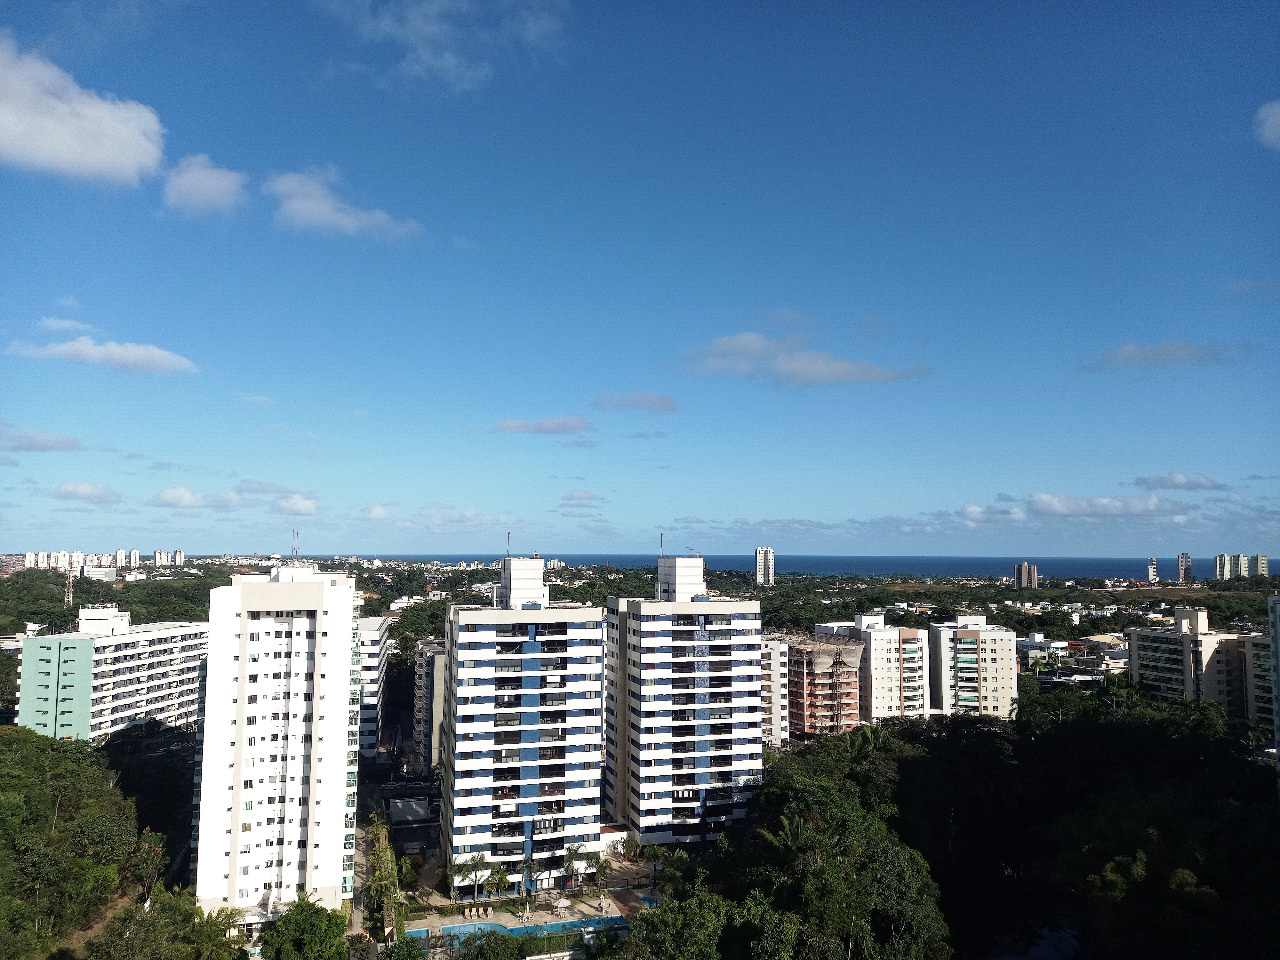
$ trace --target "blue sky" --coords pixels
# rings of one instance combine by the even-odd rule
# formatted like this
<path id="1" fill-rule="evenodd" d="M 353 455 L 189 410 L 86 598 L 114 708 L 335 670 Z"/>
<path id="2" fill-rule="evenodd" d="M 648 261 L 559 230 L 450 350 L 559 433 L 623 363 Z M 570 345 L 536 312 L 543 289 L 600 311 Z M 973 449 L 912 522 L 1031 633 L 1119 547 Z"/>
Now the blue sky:
<path id="1" fill-rule="evenodd" d="M 1056 5 L 1029 3 L 585 3 L 562 0 L 318 0 L 264 5 L 172 0 L 0 4 L 0 550 L 182 546 L 189 552 L 285 551 L 296 527 L 305 552 L 494 552 L 505 546 L 548 553 L 655 549 L 661 531 L 671 547 L 739 553 L 765 542 L 785 553 L 1119 555 L 1280 551 L 1276 327 L 1280 296 L 1280 10 L 1274 3 Z"/>

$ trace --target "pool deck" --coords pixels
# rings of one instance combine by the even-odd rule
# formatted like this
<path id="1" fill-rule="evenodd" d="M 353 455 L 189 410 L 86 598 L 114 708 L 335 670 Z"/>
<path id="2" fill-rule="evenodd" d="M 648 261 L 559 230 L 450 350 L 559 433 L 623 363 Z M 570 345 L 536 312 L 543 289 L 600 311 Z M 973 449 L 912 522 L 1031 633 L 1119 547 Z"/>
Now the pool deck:
<path id="1" fill-rule="evenodd" d="M 622 916 L 629 918 L 635 915 L 643 906 L 638 895 L 629 890 L 608 891 L 606 911 L 602 914 L 597 908 L 598 898 L 589 898 L 585 901 L 571 898 L 571 906 L 559 912 L 558 916 L 551 911 L 549 904 L 543 904 L 526 919 L 503 910 L 495 909 L 492 916 L 468 917 L 458 914 L 446 916 L 435 914 L 425 919 L 406 922 L 406 932 L 425 930 L 433 937 L 441 934 L 443 927 L 472 922 L 485 922 L 497 924 L 505 928 L 515 928 L 533 925 L 552 924 L 567 921 Z"/>

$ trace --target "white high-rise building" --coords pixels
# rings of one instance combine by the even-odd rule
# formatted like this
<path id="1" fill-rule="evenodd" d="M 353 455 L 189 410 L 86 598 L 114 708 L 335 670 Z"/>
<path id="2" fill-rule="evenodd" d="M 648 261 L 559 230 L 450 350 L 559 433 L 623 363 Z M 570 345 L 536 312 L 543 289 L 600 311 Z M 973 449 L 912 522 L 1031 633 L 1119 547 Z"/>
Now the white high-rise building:
<path id="1" fill-rule="evenodd" d="M 470 898 L 474 881 L 483 884 L 493 871 L 465 872 L 466 862 L 478 857 L 495 866 L 505 880 L 503 889 L 527 890 L 569 886 L 585 867 L 581 861 L 565 862 L 570 845 L 583 853 L 600 852 L 601 705 L 603 638 L 603 610 L 595 606 L 549 602 L 541 558 L 503 558 L 495 606 L 451 605 L 446 624 L 447 667 L 443 691 L 441 843 L 444 857 L 465 871 L 454 877 L 460 894 Z"/>
<path id="2" fill-rule="evenodd" d="M 185 565 L 185 552 L 181 549 L 176 549 L 173 554 L 173 566 L 182 567 Z"/>
<path id="3" fill-rule="evenodd" d="M 389 649 L 388 632 L 393 620 L 389 617 L 366 617 L 359 620 L 361 663 L 361 707 L 359 735 L 361 755 L 371 757 L 376 753 L 379 731 L 379 709 L 383 677 Z"/>
<path id="4" fill-rule="evenodd" d="M 359 751 L 361 660 L 358 614 L 359 595 L 353 578 L 307 565 L 287 565 L 263 574 L 234 576 L 230 586 L 215 588 L 210 594 L 210 638 L 201 765 L 196 790 L 195 893 L 201 907 L 208 911 L 230 906 L 244 911 L 245 931 L 254 936 L 261 923 L 282 913 L 302 892 L 329 909 L 352 897 Z"/>
<path id="5" fill-rule="evenodd" d="M 1190 554 L 1185 552 L 1178 555 L 1178 581 L 1180 584 L 1189 582 L 1192 575 L 1192 558 Z"/>
<path id="6" fill-rule="evenodd" d="M 36 559 L 36 567 L 39 569 L 48 569 L 50 566 L 50 557 L 48 552 L 42 551 L 38 551 Z"/>
<path id="7" fill-rule="evenodd" d="M 755 583 L 759 586 L 773 586 L 775 582 L 775 571 L 774 550 L 770 547 L 757 547 L 755 552 L 756 566 Z"/>
<path id="8" fill-rule="evenodd" d="M 944 713 L 975 713 L 1006 718 L 1011 716 L 1017 693 L 1017 653 L 1015 632 L 1002 626 L 988 625 L 984 615 L 961 614 L 955 622 L 930 624 L 929 631 L 930 699 L 932 710 Z"/>
<path id="9" fill-rule="evenodd" d="M 1249 564 L 1249 568 L 1254 576 L 1269 576 L 1269 564 L 1267 555 L 1251 555 L 1248 560 Z"/>
<path id="10" fill-rule="evenodd" d="M 71 556 L 69 552 L 65 551 L 57 551 L 56 554 L 51 553 L 51 563 L 58 569 L 64 572 L 70 568 L 71 560 Z"/>
<path id="11" fill-rule="evenodd" d="M 761 666 L 761 626 L 759 601 L 708 599 L 702 557 L 660 557 L 654 599 L 607 598 L 606 692 L 606 769 L 604 795 L 606 815 L 615 822 L 627 824 L 642 843 L 691 842 L 721 833 L 727 820 L 742 818 L 752 789 L 762 775 Z"/>
<path id="12" fill-rule="evenodd" d="M 167 551 L 160 549 L 154 550 L 154 564 L 157 568 L 162 567 L 166 567 L 170 565 L 170 557 Z"/>
<path id="13" fill-rule="evenodd" d="M 132 549 L 129 553 L 129 566 L 135 569 L 140 566 L 140 551 L 137 549 Z"/>
<path id="14" fill-rule="evenodd" d="M 1159 583 L 1159 579 L 1157 565 L 1157 558 L 1152 557 L 1147 560 L 1147 582 L 1153 584 Z"/>
<path id="15" fill-rule="evenodd" d="M 35 552 L 27 551 L 24 557 L 24 568 L 29 569 L 36 567 L 37 557 Z"/>
<path id="16" fill-rule="evenodd" d="M 790 741 L 789 724 L 789 642 L 783 635 L 762 637 L 760 655 L 761 671 L 761 733 L 763 742 L 776 749 L 786 746 Z"/>
<path id="17" fill-rule="evenodd" d="M 858 715 L 862 723 L 872 723 L 895 717 L 927 717 L 930 711 L 928 638 L 924 630 L 887 626 L 884 613 L 856 615 L 854 622 L 817 624 L 814 633 L 819 640 L 828 639 L 827 633 L 861 642 L 858 683 Z"/>

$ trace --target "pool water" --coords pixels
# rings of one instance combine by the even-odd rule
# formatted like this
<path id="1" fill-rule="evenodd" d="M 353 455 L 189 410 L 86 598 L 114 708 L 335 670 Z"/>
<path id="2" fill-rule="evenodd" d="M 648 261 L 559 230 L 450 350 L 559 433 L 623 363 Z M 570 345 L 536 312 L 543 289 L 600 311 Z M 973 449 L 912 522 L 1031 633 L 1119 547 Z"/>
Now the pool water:
<path id="1" fill-rule="evenodd" d="M 462 937 L 478 932 L 495 931 L 512 936 L 540 935 L 570 931 L 579 931 L 587 932 L 598 929 L 625 926 L 626 922 L 625 917 L 616 915 L 583 918 L 575 920 L 515 927 L 506 927 L 497 923 L 486 921 L 470 922 L 443 926 L 441 933 L 447 936 Z M 427 929 L 407 931 L 407 935 L 422 937 L 429 935 Z"/>

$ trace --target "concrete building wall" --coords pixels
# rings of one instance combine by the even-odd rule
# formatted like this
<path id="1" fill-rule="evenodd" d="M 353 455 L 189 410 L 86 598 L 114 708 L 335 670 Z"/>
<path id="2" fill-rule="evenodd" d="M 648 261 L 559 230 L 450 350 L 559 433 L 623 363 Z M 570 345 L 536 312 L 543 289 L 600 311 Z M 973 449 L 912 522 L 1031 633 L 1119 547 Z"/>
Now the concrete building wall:
<path id="1" fill-rule="evenodd" d="M 829 640 L 816 639 L 812 641 L 791 643 L 789 650 L 789 721 L 792 740 L 802 740 L 849 730 L 861 723 L 860 704 L 860 669 L 863 644 L 850 638 L 832 633 Z"/>
<path id="2" fill-rule="evenodd" d="M 761 701 L 762 741 L 776 750 L 787 745 L 790 739 L 789 726 L 789 642 L 785 638 L 765 636 L 761 643 Z"/>

